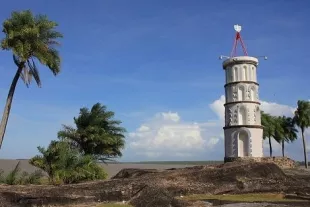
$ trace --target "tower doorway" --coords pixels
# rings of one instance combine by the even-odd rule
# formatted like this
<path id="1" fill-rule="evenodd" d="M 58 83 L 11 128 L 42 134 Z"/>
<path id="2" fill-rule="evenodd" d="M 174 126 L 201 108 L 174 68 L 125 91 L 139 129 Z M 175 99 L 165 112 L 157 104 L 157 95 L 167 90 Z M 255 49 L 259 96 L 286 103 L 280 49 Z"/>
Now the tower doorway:
<path id="1" fill-rule="evenodd" d="M 248 134 L 245 130 L 241 130 L 238 134 L 238 157 L 244 157 L 249 156 L 249 138 Z"/>

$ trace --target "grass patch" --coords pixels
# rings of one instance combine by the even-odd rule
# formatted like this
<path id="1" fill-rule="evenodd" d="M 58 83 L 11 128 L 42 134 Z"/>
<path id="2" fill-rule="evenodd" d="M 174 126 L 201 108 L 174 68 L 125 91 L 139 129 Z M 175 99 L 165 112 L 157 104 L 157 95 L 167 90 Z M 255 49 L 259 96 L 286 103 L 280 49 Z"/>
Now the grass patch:
<path id="1" fill-rule="evenodd" d="M 214 195 L 209 195 L 201 194 L 185 196 L 179 199 L 190 201 L 207 200 L 218 200 L 222 201 L 243 202 L 305 202 L 305 200 L 290 199 L 284 198 L 284 195 L 279 193 L 253 193 L 248 194 L 234 194 Z"/>

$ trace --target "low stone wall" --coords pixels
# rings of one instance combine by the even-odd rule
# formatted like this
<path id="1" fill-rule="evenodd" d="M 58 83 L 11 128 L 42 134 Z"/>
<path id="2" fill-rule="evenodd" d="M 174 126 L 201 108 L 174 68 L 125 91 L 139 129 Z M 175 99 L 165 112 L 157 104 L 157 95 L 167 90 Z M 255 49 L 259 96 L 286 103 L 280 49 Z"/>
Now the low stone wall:
<path id="1" fill-rule="evenodd" d="M 279 167 L 284 168 L 293 168 L 297 166 L 297 163 L 293 160 L 287 157 L 235 157 L 237 158 L 231 157 L 225 157 L 224 162 L 259 162 L 270 163 L 274 163 L 278 165 Z"/>

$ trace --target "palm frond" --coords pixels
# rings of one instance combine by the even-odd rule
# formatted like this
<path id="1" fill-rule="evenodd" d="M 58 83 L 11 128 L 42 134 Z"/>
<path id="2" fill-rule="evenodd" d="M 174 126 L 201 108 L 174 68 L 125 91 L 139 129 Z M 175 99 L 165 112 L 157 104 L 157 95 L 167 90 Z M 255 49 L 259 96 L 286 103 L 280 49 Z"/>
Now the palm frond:
<path id="1" fill-rule="evenodd" d="M 28 64 L 30 70 L 29 71 L 29 72 L 34 78 L 39 88 L 40 86 L 41 88 L 41 82 L 39 72 L 33 59 L 32 57 L 31 59 L 31 63 L 30 60 L 27 60 L 27 64 Z"/>

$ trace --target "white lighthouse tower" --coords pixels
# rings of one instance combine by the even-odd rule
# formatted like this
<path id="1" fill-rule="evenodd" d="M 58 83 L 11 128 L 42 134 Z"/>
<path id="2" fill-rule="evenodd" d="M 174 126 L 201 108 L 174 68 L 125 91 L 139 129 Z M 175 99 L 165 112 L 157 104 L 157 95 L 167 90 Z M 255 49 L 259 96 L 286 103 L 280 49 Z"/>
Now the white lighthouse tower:
<path id="1" fill-rule="evenodd" d="M 222 56 L 220 58 L 227 57 L 223 62 L 223 68 L 225 72 L 226 79 L 225 90 L 226 103 L 224 104 L 225 108 L 225 124 L 224 128 L 225 144 L 225 162 L 230 161 L 244 157 L 263 157 L 263 127 L 261 126 L 260 105 L 258 94 L 259 85 L 257 82 L 257 77 L 256 72 L 258 64 L 258 58 L 248 56 L 240 34 L 241 26 L 235 24 L 236 36 L 232 52 L 230 57 Z M 239 40 L 241 44 L 245 56 L 236 56 L 236 49 Z"/>

